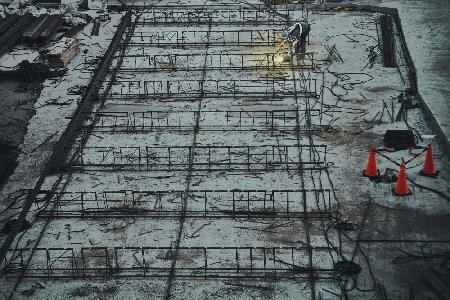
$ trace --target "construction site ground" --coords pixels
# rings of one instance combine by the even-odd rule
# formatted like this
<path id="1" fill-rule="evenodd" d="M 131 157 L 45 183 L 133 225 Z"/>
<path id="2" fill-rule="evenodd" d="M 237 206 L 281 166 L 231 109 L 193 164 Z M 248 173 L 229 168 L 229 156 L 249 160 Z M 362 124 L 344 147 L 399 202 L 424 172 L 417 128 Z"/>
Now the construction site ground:
<path id="1" fill-rule="evenodd" d="M 444 299 L 449 295 L 450 171 L 448 157 L 439 146 L 421 108 L 410 108 L 400 121 L 395 120 L 400 110 L 399 95 L 410 88 L 409 67 L 397 33 L 395 52 L 398 68 L 383 67 L 379 13 L 351 10 L 325 10 L 314 5 L 267 8 L 258 1 L 227 3 L 178 0 L 159 8 L 163 3 L 145 3 L 131 9 L 132 16 L 95 105 L 74 144 L 68 145 L 69 155 L 59 170 L 47 177 L 26 218 L 31 226 L 17 235 L 1 267 L 0 298 L 169 299 Z M 26 200 L 27 191 L 33 188 L 57 142 L 78 106 L 83 89 L 91 80 L 96 58 L 105 52 L 126 12 L 110 12 L 111 20 L 101 25 L 99 37 L 90 37 L 91 24 L 79 35 L 81 52 L 74 58 L 62 80 L 47 80 L 34 106 L 35 114 L 29 122 L 19 156 L 17 168 L 1 192 L 1 222 L 16 217 Z M 400 151 L 381 151 L 376 160 L 382 176 L 387 169 L 397 174 L 401 160 L 406 160 L 411 196 L 394 196 L 395 182 L 375 181 L 363 176 L 371 144 L 384 149 L 383 136 L 387 129 L 414 129 L 419 148 Z M 305 58 L 297 56 L 281 35 L 288 25 L 306 18 L 312 26 Z M 438 178 L 420 176 L 426 146 L 432 143 Z M 353 262 L 346 271 L 337 267 L 341 261 Z M 8 235 L 0 235 L 0 243 L 4 242 Z"/>

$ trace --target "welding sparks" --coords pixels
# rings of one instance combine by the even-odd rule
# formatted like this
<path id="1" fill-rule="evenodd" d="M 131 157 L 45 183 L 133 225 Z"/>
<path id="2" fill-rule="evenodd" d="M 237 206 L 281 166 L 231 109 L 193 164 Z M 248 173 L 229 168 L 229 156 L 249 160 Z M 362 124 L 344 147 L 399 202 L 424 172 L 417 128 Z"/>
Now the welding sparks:
<path id="1" fill-rule="evenodd" d="M 280 64 L 286 61 L 284 51 L 283 52 L 284 48 L 285 42 L 284 40 L 281 40 L 277 43 L 276 48 L 276 53 L 274 57 L 274 62 L 278 64 Z"/>

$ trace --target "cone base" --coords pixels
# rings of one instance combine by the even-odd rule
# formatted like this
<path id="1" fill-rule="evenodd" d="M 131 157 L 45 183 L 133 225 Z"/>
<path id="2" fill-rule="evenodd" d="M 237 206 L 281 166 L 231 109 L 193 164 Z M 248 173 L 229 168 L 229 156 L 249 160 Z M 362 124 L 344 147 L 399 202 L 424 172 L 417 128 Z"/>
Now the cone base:
<path id="1" fill-rule="evenodd" d="M 409 188 L 407 193 L 398 193 L 395 191 L 395 187 L 393 190 L 393 194 L 396 196 L 400 196 L 399 197 L 412 195 L 411 189 L 410 191 Z"/>
<path id="2" fill-rule="evenodd" d="M 365 170 L 362 171 L 362 175 L 365 177 L 370 178 L 368 179 L 374 180 L 381 179 L 382 177 L 381 175 L 380 177 L 380 172 L 377 168 L 377 175 L 375 176 L 370 176 L 365 174 Z"/>
<path id="3" fill-rule="evenodd" d="M 440 173 L 440 171 L 435 171 L 434 174 L 431 174 L 425 173 L 422 169 L 419 173 L 419 175 L 432 178 L 437 178 Z"/>

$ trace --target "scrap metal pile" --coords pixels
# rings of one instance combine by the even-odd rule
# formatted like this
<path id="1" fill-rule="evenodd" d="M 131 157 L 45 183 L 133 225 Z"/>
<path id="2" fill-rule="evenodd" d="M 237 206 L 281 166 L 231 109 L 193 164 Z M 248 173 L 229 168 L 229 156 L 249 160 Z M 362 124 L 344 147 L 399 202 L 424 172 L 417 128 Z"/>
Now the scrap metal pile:
<path id="1" fill-rule="evenodd" d="M 79 43 L 75 36 L 84 28 L 85 24 L 78 24 L 74 26 L 67 24 L 62 14 L 44 14 L 37 16 L 27 13 L 22 15 L 18 14 L 10 14 L 0 20 L 0 75 L 4 78 L 18 78 L 24 81 L 45 79 L 49 73 L 48 67 L 53 68 L 64 68 L 79 51 Z M 24 71 L 24 62 L 27 62 L 26 66 L 26 70 L 34 70 L 38 73 L 31 75 Z M 48 65 L 47 70 L 42 69 L 46 63 Z M 29 65 L 36 64 L 36 67 Z"/>

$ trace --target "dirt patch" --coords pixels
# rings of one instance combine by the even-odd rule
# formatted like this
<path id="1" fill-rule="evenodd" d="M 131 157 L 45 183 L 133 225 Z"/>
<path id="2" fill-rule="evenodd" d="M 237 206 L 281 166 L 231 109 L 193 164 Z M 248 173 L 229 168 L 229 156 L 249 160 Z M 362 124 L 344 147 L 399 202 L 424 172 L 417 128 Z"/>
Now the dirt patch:
<path id="1" fill-rule="evenodd" d="M 371 93 L 376 93 L 388 91 L 393 91 L 398 89 L 393 88 L 390 86 L 372 86 L 374 87 L 370 87 L 364 88 L 368 91 L 373 92 Z"/>
<path id="2" fill-rule="evenodd" d="M 383 136 L 369 131 L 372 128 L 371 125 L 363 121 L 359 122 L 355 122 L 351 123 L 345 128 L 341 129 L 327 130 L 323 130 L 315 135 L 320 138 L 336 145 L 345 145 L 350 148 L 359 148 L 363 147 L 365 149 L 368 145 L 376 143 L 376 140 L 381 139 Z"/>
<path id="3" fill-rule="evenodd" d="M 117 293 L 117 286 L 113 285 L 101 286 L 86 285 L 86 286 L 79 287 L 72 290 L 68 293 L 73 297 L 86 297 L 94 299 L 110 299 L 113 295 Z"/>

